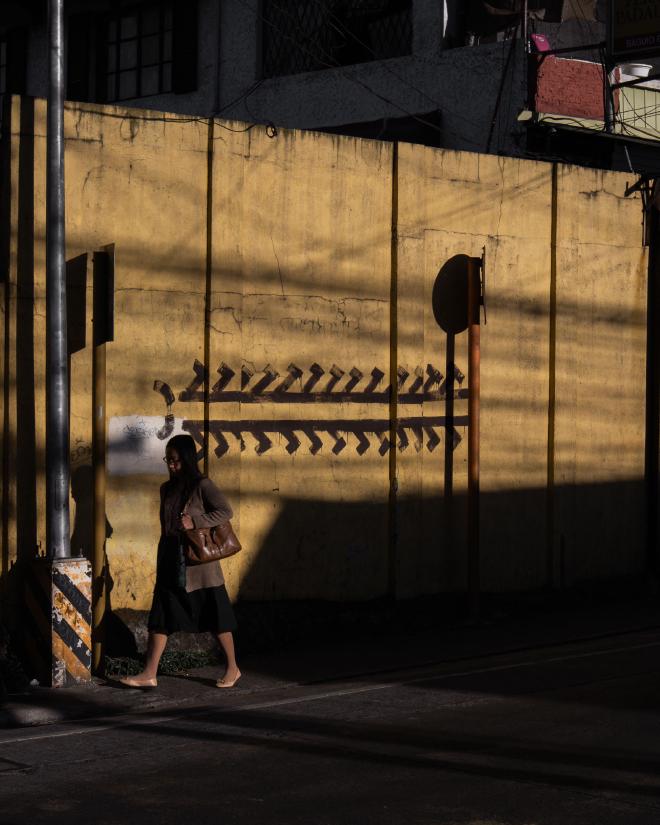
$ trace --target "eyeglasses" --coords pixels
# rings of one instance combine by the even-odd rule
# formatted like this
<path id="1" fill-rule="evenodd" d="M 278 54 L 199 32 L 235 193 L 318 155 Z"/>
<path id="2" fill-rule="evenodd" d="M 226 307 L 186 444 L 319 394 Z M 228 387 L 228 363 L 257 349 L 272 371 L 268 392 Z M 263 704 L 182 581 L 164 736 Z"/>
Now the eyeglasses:
<path id="1" fill-rule="evenodd" d="M 180 465 L 180 459 L 173 459 L 165 457 L 162 458 L 163 462 L 167 464 L 165 465 L 171 466 L 169 465 L 173 466 Z"/>

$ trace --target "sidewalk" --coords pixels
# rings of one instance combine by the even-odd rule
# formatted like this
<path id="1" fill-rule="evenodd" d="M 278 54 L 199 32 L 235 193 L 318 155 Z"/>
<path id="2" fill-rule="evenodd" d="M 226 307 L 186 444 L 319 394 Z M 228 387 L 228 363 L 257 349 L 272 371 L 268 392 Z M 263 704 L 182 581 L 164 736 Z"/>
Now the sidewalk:
<path id="1" fill-rule="evenodd" d="M 509 616 L 487 624 L 376 636 L 354 640 L 344 638 L 332 643 L 295 645 L 279 651 L 255 653 L 243 657 L 240 663 L 243 676 L 238 686 L 229 693 L 236 699 L 337 680 L 381 675 L 410 668 L 577 641 L 660 627 L 660 604 L 655 597 L 608 605 L 563 609 L 523 616 Z M 215 680 L 223 674 L 220 665 L 200 668 L 172 676 L 160 676 L 157 690 L 128 689 L 111 680 L 95 679 L 89 685 L 60 689 L 34 687 L 21 694 L 10 695 L 0 709 L 0 727 L 32 726 L 126 714 L 137 714 L 215 705 L 222 694 L 215 686 Z"/>

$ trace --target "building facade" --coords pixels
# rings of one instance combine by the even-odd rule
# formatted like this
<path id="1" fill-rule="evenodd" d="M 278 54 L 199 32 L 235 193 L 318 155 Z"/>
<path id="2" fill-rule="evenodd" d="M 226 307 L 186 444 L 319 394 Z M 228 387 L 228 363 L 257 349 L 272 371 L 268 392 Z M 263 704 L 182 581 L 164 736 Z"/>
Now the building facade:
<path id="1" fill-rule="evenodd" d="M 72 0 L 67 4 L 68 58 L 67 98 L 73 101 L 111 103 L 205 117 L 215 115 L 230 119 L 295 128 L 322 130 L 383 139 L 399 139 L 447 148 L 521 156 L 543 154 L 518 116 L 527 108 L 529 61 L 521 36 L 521 4 L 511 0 L 353 0 L 310 0 L 304 4 L 286 0 L 143 0 Z M 5 66 L 0 75 L 0 91 L 45 97 L 47 89 L 47 23 L 43 0 L 4 3 L 0 18 Z M 572 0 L 530 0 L 528 31 L 544 34 L 553 48 L 579 46 L 605 40 L 604 3 Z M 600 58 L 597 50 L 575 54 L 597 64 Z"/>

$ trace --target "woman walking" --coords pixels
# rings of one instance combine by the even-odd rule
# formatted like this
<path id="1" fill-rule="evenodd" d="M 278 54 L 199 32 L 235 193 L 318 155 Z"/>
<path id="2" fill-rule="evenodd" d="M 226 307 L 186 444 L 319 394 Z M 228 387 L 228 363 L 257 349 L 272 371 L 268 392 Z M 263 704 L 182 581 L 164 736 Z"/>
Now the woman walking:
<path id="1" fill-rule="evenodd" d="M 220 562 L 213 562 L 182 567 L 180 547 L 183 529 L 210 528 L 232 517 L 232 510 L 226 498 L 211 480 L 203 475 L 198 468 L 195 442 L 189 435 L 177 435 L 167 442 L 165 459 L 171 477 L 160 488 L 161 503 L 160 508 L 161 535 L 158 547 L 156 582 L 148 624 L 149 636 L 144 670 L 136 676 L 121 678 L 122 683 L 131 687 L 149 688 L 157 686 L 157 669 L 169 635 L 177 631 L 192 632 L 210 631 L 216 635 L 226 658 L 226 672 L 215 684 L 220 688 L 232 688 L 241 676 L 236 661 L 233 637 L 237 622 L 226 590 Z"/>

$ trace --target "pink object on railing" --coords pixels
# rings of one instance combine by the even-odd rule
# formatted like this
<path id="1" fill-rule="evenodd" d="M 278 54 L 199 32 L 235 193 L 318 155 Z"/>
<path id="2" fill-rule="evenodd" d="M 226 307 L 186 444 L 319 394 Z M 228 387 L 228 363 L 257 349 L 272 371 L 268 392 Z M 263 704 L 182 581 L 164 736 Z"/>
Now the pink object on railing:
<path id="1" fill-rule="evenodd" d="M 551 46 L 548 39 L 545 35 L 541 34 L 533 34 L 529 37 L 534 47 L 536 52 L 546 52 L 551 50 Z"/>

